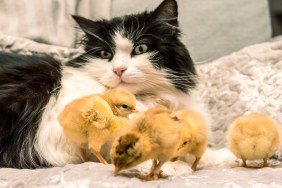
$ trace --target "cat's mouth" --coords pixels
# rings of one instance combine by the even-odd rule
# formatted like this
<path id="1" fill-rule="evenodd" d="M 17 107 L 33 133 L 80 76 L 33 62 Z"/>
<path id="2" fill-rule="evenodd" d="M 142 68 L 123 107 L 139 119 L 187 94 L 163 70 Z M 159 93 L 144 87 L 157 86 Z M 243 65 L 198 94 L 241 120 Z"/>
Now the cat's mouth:
<path id="1" fill-rule="evenodd" d="M 143 82 L 143 79 L 142 81 L 140 80 L 134 80 L 131 78 L 125 78 L 121 77 L 121 78 L 119 77 L 118 79 L 114 80 L 111 82 L 110 82 L 108 86 L 111 87 L 122 87 L 126 88 L 130 90 L 134 88 L 137 88 L 135 87 Z"/>
<path id="2" fill-rule="evenodd" d="M 130 85 L 134 83 L 130 83 L 123 80 L 121 80 L 118 85 Z"/>
<path id="3" fill-rule="evenodd" d="M 136 85 L 135 81 L 134 83 L 132 82 L 128 82 L 123 80 L 119 80 L 121 81 L 115 86 L 117 87 L 121 87 L 126 88 L 130 90 L 130 88 L 134 87 Z"/>
<path id="4" fill-rule="evenodd" d="M 136 82 L 132 82 L 132 79 L 131 82 L 126 80 L 127 79 L 121 78 L 119 80 L 119 85 L 122 84 L 127 85 L 132 84 L 136 84 Z"/>

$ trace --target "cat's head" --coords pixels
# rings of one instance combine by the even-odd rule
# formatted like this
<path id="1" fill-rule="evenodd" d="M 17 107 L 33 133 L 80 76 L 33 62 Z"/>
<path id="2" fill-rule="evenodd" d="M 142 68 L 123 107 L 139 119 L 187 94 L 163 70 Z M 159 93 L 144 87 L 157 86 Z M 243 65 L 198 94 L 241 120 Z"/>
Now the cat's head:
<path id="1" fill-rule="evenodd" d="M 94 21 L 78 16 L 72 16 L 76 21 L 85 34 L 83 41 L 85 53 L 77 59 L 70 61 L 67 65 L 82 69 L 99 82 L 109 88 L 119 87 L 123 87 L 136 94 L 142 92 L 147 93 L 162 92 L 166 91 L 171 93 L 176 92 L 186 93 L 196 86 L 196 72 L 191 58 L 186 48 L 179 40 L 180 32 L 178 25 L 178 19 L 177 4 L 175 0 L 165 0 L 153 11 L 119 17 L 108 20 L 100 20 Z"/>

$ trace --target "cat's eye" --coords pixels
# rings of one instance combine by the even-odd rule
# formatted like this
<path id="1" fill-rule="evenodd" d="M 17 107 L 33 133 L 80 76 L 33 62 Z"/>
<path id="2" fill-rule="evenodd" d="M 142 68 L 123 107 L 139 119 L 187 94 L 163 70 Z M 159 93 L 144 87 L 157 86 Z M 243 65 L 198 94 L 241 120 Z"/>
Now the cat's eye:
<path id="1" fill-rule="evenodd" d="M 100 57 L 104 59 L 111 59 L 112 58 L 112 54 L 111 53 L 104 50 L 101 50 L 99 53 Z"/>
<path id="2" fill-rule="evenodd" d="M 144 53 L 148 51 L 148 46 L 145 44 L 139 44 L 141 45 L 137 45 L 134 49 L 134 53 L 137 55 L 143 54 Z"/>

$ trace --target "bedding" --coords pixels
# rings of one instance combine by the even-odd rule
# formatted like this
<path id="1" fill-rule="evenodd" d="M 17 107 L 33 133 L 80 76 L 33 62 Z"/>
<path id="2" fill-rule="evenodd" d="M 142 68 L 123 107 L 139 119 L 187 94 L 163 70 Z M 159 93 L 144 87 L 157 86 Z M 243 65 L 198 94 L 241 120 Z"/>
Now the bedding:
<path id="1" fill-rule="evenodd" d="M 150 162 L 147 162 L 133 169 L 124 172 L 119 176 L 113 177 L 113 165 L 103 165 L 98 163 L 90 162 L 79 164 L 70 164 L 63 167 L 57 167 L 45 169 L 20 169 L 0 168 L 0 188 L 5 187 L 93 187 L 97 188 L 112 187 L 118 188 L 119 187 L 185 187 L 189 186 L 194 187 L 282 187 L 282 164 L 278 159 L 282 160 L 279 152 L 270 161 L 270 167 L 264 168 L 249 168 L 233 167 L 239 165 L 239 161 L 225 148 L 226 144 L 226 140 L 225 136 L 229 125 L 235 118 L 243 114 L 254 111 L 266 114 L 273 118 L 282 126 L 282 41 L 275 41 L 277 42 L 263 43 L 246 47 L 239 51 L 223 57 L 207 64 L 197 64 L 196 67 L 200 77 L 198 89 L 200 93 L 198 100 L 207 104 L 212 117 L 212 130 L 214 138 L 211 144 L 213 149 L 206 152 L 197 172 L 192 172 L 188 164 L 182 161 L 170 162 L 163 167 L 164 174 L 168 175 L 168 179 L 162 179 L 157 181 L 143 182 L 135 177 L 137 174 L 147 172 L 150 166 Z M 11 37 L 0 34 L 0 50 L 24 54 L 37 53 L 46 53 L 64 62 L 80 54 L 82 49 L 72 49 L 37 43 L 26 39 Z M 263 161 L 251 161 L 252 165 L 260 165 Z M 213 161 L 211 163 L 204 161 Z"/>

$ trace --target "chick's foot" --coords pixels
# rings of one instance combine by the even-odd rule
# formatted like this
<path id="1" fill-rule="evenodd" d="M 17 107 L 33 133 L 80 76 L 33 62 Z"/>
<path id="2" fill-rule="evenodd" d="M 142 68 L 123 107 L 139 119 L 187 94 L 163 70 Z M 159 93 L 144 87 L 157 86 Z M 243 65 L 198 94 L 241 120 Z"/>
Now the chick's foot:
<path id="1" fill-rule="evenodd" d="M 143 181 L 149 181 L 161 179 L 165 179 L 169 176 L 163 175 L 162 171 L 161 171 L 157 173 L 153 173 L 151 172 L 150 174 L 146 175 L 140 175 L 138 178 Z"/>

